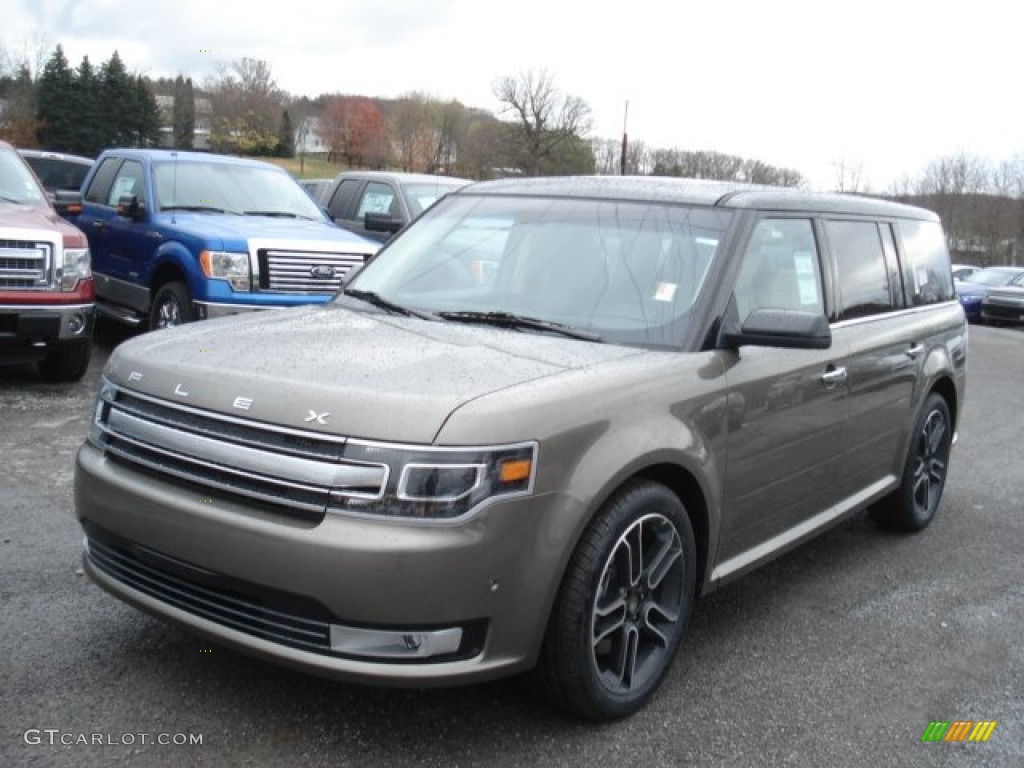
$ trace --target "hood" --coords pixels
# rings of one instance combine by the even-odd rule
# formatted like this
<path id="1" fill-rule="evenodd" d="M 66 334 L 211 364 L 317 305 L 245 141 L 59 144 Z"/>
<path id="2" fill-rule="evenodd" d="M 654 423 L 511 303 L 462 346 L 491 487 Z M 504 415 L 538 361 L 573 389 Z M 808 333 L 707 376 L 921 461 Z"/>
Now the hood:
<path id="1" fill-rule="evenodd" d="M 331 243 L 334 247 L 343 244 L 367 246 L 374 251 L 380 244 L 340 228 L 325 220 L 295 219 L 261 216 L 176 211 L 156 214 L 153 221 L 157 226 L 176 232 L 183 232 L 201 240 L 216 238 L 245 242 L 251 238 L 309 242 L 318 241 Z"/>
<path id="2" fill-rule="evenodd" d="M 85 245 L 84 237 L 77 228 L 73 226 L 58 215 L 53 209 L 46 205 L 35 206 L 5 202 L 0 199 L 0 228 L 5 229 L 35 230 L 38 237 L 41 232 L 56 232 L 63 236 L 71 238 L 67 245 Z"/>
<path id="3" fill-rule="evenodd" d="M 305 430 L 395 442 L 431 444 L 452 410 L 472 400 L 535 380 L 644 353 L 636 349 L 585 342 L 554 336 L 358 312 L 334 305 L 268 311 L 245 316 L 206 321 L 141 335 L 118 346 L 107 365 L 107 376 L 117 384 L 163 399 L 258 421 Z"/>

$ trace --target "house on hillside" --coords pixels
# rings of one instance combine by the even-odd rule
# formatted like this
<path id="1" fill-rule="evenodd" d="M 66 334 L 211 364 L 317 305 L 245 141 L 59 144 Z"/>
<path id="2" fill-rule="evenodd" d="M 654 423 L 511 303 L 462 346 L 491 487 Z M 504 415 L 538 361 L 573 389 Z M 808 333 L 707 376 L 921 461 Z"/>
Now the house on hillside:
<path id="1" fill-rule="evenodd" d="M 200 150 L 209 150 L 212 124 L 212 103 L 208 97 L 196 96 L 194 100 L 194 114 L 195 124 L 194 128 L 193 149 Z M 169 148 L 174 146 L 174 128 L 173 124 L 174 96 L 166 94 L 157 94 L 155 97 L 160 115 L 160 146 Z"/>

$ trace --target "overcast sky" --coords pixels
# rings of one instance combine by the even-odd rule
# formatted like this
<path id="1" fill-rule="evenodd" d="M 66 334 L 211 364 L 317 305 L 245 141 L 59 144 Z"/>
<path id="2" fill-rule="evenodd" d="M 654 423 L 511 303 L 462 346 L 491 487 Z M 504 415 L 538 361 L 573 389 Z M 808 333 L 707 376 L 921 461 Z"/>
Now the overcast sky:
<path id="1" fill-rule="evenodd" d="M 86 55 L 97 65 L 117 49 L 129 69 L 155 77 L 183 74 L 201 84 L 219 63 L 247 57 L 267 60 L 279 86 L 296 96 L 338 92 L 390 98 L 415 90 L 495 112 L 500 108 L 491 88 L 498 77 L 544 68 L 554 75 L 559 89 L 584 99 L 592 109 L 595 137 L 621 138 L 627 100 L 629 140 L 646 142 L 647 147 L 715 150 L 798 170 L 818 188 L 834 187 L 838 162 L 860 168 L 877 192 L 903 177 L 916 178 L 932 158 L 963 151 L 998 162 L 1024 151 L 1024 119 L 1019 83 L 1024 49 L 1019 8 L 1012 0 L 938 2 L 860 0 L 855 3 L 791 0 L 632 0 L 619 4 L 573 0 L 305 0 L 282 3 L 240 0 L 5 0 L 0 39 L 9 51 L 23 50 L 41 37 L 50 49 L 61 42 L 73 67 Z"/>

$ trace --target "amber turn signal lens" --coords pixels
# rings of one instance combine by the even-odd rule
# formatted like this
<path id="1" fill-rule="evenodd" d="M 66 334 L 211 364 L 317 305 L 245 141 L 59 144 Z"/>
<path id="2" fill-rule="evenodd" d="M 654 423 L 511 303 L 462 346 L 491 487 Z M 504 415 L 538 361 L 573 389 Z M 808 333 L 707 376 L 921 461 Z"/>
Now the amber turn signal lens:
<path id="1" fill-rule="evenodd" d="M 499 470 L 499 478 L 502 483 L 507 483 L 520 481 L 529 478 L 532 466 L 532 461 L 525 459 L 509 460 L 501 462 Z"/>

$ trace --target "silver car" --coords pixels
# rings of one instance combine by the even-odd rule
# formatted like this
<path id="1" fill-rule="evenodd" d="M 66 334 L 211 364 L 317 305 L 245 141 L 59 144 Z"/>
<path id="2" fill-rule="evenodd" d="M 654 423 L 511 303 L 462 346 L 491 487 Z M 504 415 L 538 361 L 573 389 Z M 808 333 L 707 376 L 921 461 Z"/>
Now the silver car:
<path id="1" fill-rule="evenodd" d="M 587 718 L 614 719 L 634 713 L 652 696 L 673 662 L 695 600 L 866 507 L 881 525 L 911 532 L 927 527 L 939 508 L 965 386 L 966 334 L 940 222 L 930 211 L 880 201 L 720 183 L 608 177 L 504 180 L 463 187 L 440 200 L 356 274 L 331 304 L 218 320 L 145 335 L 120 345 L 107 364 L 88 439 L 76 456 L 76 513 L 86 533 L 85 566 L 93 579 L 120 599 L 234 648 L 301 669 L 352 681 L 411 686 L 460 684 L 523 672 L 547 701 Z"/>

